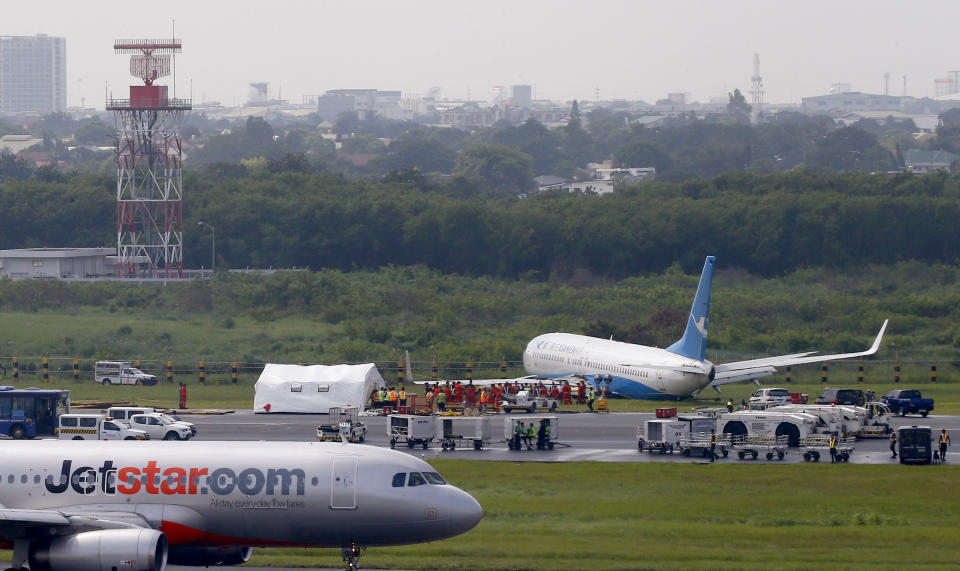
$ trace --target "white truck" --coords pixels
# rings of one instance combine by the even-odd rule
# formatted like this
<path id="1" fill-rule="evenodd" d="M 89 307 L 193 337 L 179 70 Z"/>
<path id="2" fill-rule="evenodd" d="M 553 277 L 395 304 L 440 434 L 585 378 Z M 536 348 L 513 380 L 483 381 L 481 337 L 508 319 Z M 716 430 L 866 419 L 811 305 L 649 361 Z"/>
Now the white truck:
<path id="1" fill-rule="evenodd" d="M 107 385 L 145 385 L 150 386 L 158 384 L 156 376 L 147 374 L 132 366 L 132 363 L 125 361 L 99 361 L 95 363 L 94 376 L 95 381 Z"/>
<path id="2" fill-rule="evenodd" d="M 130 417 L 128 425 L 131 428 L 141 430 L 147 433 L 151 439 L 174 440 L 189 440 L 193 435 L 189 426 L 184 423 L 175 421 L 165 415 L 158 413 L 148 413 L 146 414 L 137 414 Z"/>
<path id="3" fill-rule="evenodd" d="M 516 410 L 520 410 L 532 413 L 539 411 L 544 411 L 555 412 L 559 405 L 558 400 L 553 398 L 531 395 L 529 391 L 524 390 L 514 394 L 504 394 L 504 400 L 502 404 L 503 410 L 508 413 Z"/>
<path id="4" fill-rule="evenodd" d="M 122 422 L 130 428 L 130 418 L 135 415 L 146 414 L 160 414 L 167 422 L 176 422 L 189 428 L 191 437 L 196 435 L 197 429 L 195 424 L 157 410 L 151 407 L 111 407 L 105 410 L 106 415 Z"/>
<path id="5" fill-rule="evenodd" d="M 113 418 L 98 414 L 64 414 L 59 417 L 59 425 L 56 431 L 59 439 L 84 440 L 149 440 L 150 436 L 142 430 L 131 429 Z"/>
<path id="6" fill-rule="evenodd" d="M 722 433 L 731 437 L 745 436 L 753 438 L 775 439 L 781 436 L 787 436 L 789 447 L 799 447 L 800 439 L 827 433 L 827 427 L 819 427 L 820 419 L 816 415 L 799 412 L 777 412 L 778 406 L 764 411 L 750 410 L 730 413 L 725 411 L 713 413 L 717 419 L 718 430 Z"/>

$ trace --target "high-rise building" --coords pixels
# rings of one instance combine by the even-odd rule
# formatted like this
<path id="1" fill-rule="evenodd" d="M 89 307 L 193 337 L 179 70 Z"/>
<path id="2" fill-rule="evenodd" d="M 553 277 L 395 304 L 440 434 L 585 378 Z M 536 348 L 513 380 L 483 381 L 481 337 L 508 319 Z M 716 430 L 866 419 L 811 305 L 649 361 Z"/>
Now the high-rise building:
<path id="1" fill-rule="evenodd" d="M 0 36 L 0 113 L 31 113 L 46 114 L 63 111 L 66 107 L 67 98 L 66 65 L 66 39 L 61 37 L 53 37 L 40 34 L 36 36 Z"/>

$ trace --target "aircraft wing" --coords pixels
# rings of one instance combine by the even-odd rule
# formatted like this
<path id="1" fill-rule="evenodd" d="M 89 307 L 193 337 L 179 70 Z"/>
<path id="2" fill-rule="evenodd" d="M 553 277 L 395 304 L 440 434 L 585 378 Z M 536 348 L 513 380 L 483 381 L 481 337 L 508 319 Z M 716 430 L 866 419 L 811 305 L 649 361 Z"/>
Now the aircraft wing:
<path id="1" fill-rule="evenodd" d="M 7 541 L 32 536 L 32 529 L 43 528 L 46 534 L 53 527 L 61 535 L 93 530 L 127 528 L 148 528 L 152 527 L 140 516 L 130 512 L 91 512 L 87 511 L 74 513 L 69 511 L 55 510 L 0 509 L 0 536 Z"/>
<path id="2" fill-rule="evenodd" d="M 802 353 L 727 363 L 715 366 L 715 379 L 712 385 L 722 384 L 736 380 L 742 380 L 756 378 L 756 375 L 751 375 L 751 370 L 771 370 L 765 375 L 772 374 L 775 367 L 786 366 L 868 356 L 877 352 L 888 324 L 889 320 L 885 320 L 871 347 L 865 351 L 841 354 L 817 355 L 813 352 Z M 718 383 L 717 380 L 723 380 L 723 383 Z"/>
<path id="3" fill-rule="evenodd" d="M 716 373 L 714 379 L 709 386 L 715 387 L 724 384 L 755 379 L 774 374 L 777 370 L 772 366 L 759 366 L 761 367 L 746 368 L 733 371 L 720 372 Z"/>

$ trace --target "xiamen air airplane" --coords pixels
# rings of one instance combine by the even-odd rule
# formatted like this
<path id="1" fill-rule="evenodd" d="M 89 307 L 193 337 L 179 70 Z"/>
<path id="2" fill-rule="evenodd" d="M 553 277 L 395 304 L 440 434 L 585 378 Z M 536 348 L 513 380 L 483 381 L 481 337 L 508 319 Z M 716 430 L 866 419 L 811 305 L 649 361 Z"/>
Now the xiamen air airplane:
<path id="1" fill-rule="evenodd" d="M 889 320 L 884 322 L 871 347 L 865 351 L 845 354 L 819 355 L 809 352 L 726 363 L 716 365 L 705 359 L 713 270 L 716 258 L 711 256 L 706 258 L 699 284 L 683 336 L 665 349 L 567 333 L 551 333 L 538 336 L 528 343 L 523 356 L 524 366 L 528 373 L 553 378 L 580 375 L 599 388 L 603 386 L 609 394 L 629 398 L 654 399 L 676 399 L 689 398 L 708 386 L 718 389 L 721 384 L 755 379 L 775 373 L 775 367 L 860 357 L 875 354 L 879 347 Z"/>
<path id="2" fill-rule="evenodd" d="M 366 546 L 388 546 L 432 541 L 456 536 L 473 528 L 483 516 L 481 507 L 471 495 L 447 483 L 428 463 L 404 453 L 369 446 L 332 443 L 218 442 L 62 441 L 5 441 L 0 456 L 0 547 L 13 548 L 13 571 L 75 571 L 163 571 L 167 564 L 206 566 L 241 564 L 249 559 L 254 546 L 341 547 L 348 569 L 353 569 Z"/>

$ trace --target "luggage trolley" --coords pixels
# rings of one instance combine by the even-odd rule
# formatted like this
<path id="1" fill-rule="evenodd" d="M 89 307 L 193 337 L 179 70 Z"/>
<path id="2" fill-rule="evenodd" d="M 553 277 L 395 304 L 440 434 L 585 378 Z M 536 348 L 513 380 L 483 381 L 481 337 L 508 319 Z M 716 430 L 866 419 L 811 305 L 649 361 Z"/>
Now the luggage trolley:
<path id="1" fill-rule="evenodd" d="M 710 444 L 712 435 L 708 432 L 698 432 L 681 436 L 678 444 L 679 450 L 684 456 L 701 455 L 704 457 L 710 457 Z M 728 456 L 731 443 L 730 435 L 724 434 L 716 434 L 717 438 L 717 443 L 715 451 L 716 454 L 725 458 Z"/>
<path id="2" fill-rule="evenodd" d="M 359 419 L 359 409 L 352 407 L 345 408 L 337 407 L 329 407 L 327 422 L 320 424 L 317 428 L 317 438 L 322 441 L 340 441 L 345 437 L 348 442 L 364 442 L 367 428 Z"/>
<path id="3" fill-rule="evenodd" d="M 483 449 L 484 443 L 490 439 L 490 418 L 486 417 L 451 416 L 439 418 L 437 438 L 441 440 L 441 446 L 443 450 L 455 450 L 458 443 L 462 446 L 466 443 L 471 443 L 475 450 Z"/>
<path id="4" fill-rule="evenodd" d="M 740 435 L 731 435 L 731 448 L 735 450 L 739 459 L 745 459 L 749 454 L 753 459 L 757 459 L 759 455 L 764 454 L 767 460 L 773 460 L 775 456 L 778 460 L 782 460 L 785 456 L 789 445 L 789 435 L 783 435 L 772 438 Z"/>
<path id="5" fill-rule="evenodd" d="M 393 449 L 398 442 L 406 442 L 409 449 L 417 445 L 421 445 L 426 450 L 436 435 L 436 417 L 429 415 L 424 416 L 412 415 L 389 415 L 387 426 L 387 434 L 390 439 L 390 445 Z"/>
<path id="6" fill-rule="evenodd" d="M 804 449 L 803 455 L 804 461 L 818 462 L 822 454 L 829 456 L 829 441 L 830 437 L 809 437 L 800 439 L 800 447 Z M 855 437 L 837 438 L 837 458 L 842 462 L 847 462 L 855 447 Z"/>

